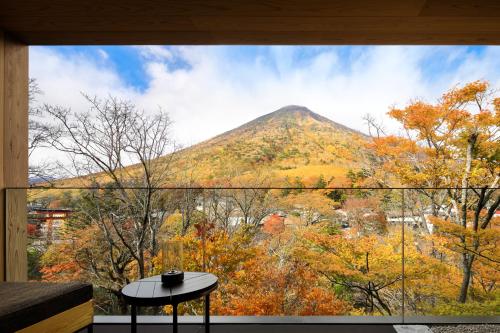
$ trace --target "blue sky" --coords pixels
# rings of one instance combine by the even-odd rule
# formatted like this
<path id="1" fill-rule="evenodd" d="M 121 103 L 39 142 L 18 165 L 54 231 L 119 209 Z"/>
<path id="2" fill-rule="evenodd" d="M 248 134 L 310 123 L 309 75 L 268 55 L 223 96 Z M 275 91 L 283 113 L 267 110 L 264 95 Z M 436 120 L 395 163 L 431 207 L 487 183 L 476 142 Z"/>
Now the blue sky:
<path id="1" fill-rule="evenodd" d="M 365 46 L 344 46 L 332 47 L 326 46 L 288 47 L 287 56 L 283 59 L 276 59 L 274 49 L 266 46 L 227 46 L 225 47 L 212 47 L 218 54 L 229 60 L 231 64 L 242 67 L 254 63 L 259 59 L 267 66 L 270 71 L 278 75 L 282 66 L 299 67 L 309 64 L 317 56 L 333 50 L 339 56 L 339 70 L 349 74 L 353 60 L 360 57 L 372 47 Z M 91 59 L 97 65 L 110 68 L 118 73 L 125 83 L 141 91 L 147 90 L 149 79 L 144 66 L 149 57 L 144 55 L 140 48 L 127 46 L 56 46 L 49 48 L 62 56 L 70 59 L 80 57 Z M 467 59 L 473 57 L 481 57 L 488 47 L 482 46 L 472 46 L 468 47 L 454 47 L 450 53 L 450 47 L 427 47 L 432 50 L 432 54 L 422 57 L 420 61 L 421 69 L 425 78 L 431 80 L 438 78 L 442 75 L 453 71 Z M 169 47 L 165 46 L 164 49 L 171 52 L 172 57 L 164 61 L 169 64 L 170 70 L 189 69 L 190 65 L 180 56 L 174 56 L 176 47 Z"/>
<path id="2" fill-rule="evenodd" d="M 30 46 L 30 76 L 36 78 L 43 92 L 39 101 L 71 107 L 77 113 L 88 108 L 81 96 L 82 92 L 100 97 L 115 96 L 132 101 L 140 108 L 152 113 L 160 107 L 168 112 L 174 122 L 174 136 L 179 143 L 186 146 L 206 139 L 289 104 L 299 104 L 349 127 L 365 131 L 362 116 L 368 113 L 383 121 L 389 130 L 397 131 L 397 127 L 385 115 L 391 105 L 401 106 L 416 98 L 433 101 L 449 88 L 478 79 L 488 79 L 494 87 L 500 88 L 500 47 L 492 46 L 477 47 L 455 46 L 186 46 L 84 46 L 60 47 Z"/>

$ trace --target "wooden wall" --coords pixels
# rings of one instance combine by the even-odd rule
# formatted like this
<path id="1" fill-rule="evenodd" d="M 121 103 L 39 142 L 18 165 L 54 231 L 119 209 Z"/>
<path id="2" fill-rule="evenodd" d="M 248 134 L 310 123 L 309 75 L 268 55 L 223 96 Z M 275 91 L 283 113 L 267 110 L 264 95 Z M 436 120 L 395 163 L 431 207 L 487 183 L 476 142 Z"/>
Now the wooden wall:
<path id="1" fill-rule="evenodd" d="M 0 30 L 0 252 L 0 280 L 15 281 L 22 281 L 27 279 L 27 256 L 26 247 L 27 237 L 26 190 L 5 190 L 10 187 L 26 187 L 28 183 L 28 52 L 28 46 L 18 41 Z"/>
<path id="2" fill-rule="evenodd" d="M 3 188 L 5 187 L 3 180 L 3 173 L 0 176 L 0 281 L 5 281 L 5 219 L 1 217 L 5 215 L 5 207 L 4 203 L 5 197 Z M 4 72 L 5 60 L 4 49 L 5 39 L 4 32 L 0 29 L 0 131 L 4 132 L 3 131 L 3 121 L 4 99 Z M 0 144 L 0 165 L 4 164 L 3 163 L 3 144 Z M 0 173 L 2 173 L 2 168 L 0 168 Z"/>

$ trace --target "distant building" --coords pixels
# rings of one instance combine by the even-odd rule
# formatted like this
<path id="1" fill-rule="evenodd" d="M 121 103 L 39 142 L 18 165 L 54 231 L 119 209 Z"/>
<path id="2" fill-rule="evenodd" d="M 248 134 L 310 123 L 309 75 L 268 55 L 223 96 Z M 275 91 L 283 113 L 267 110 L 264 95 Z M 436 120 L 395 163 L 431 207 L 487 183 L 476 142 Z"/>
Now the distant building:
<path id="1" fill-rule="evenodd" d="M 53 242 L 57 242 L 60 240 L 59 233 L 63 225 L 71 215 L 73 211 L 69 209 L 61 208 L 52 208 L 30 207 L 28 211 L 28 237 L 30 237 L 35 245 L 49 244 Z"/>
<path id="2" fill-rule="evenodd" d="M 430 214 L 423 214 L 424 221 L 421 216 L 411 215 L 406 215 L 403 217 L 400 212 L 394 212 L 396 211 L 387 213 L 387 220 L 389 224 L 395 225 L 399 225 L 403 222 L 405 226 L 409 227 L 413 229 L 426 228 L 428 232 L 432 234 L 434 230 L 434 225 L 431 223 L 429 218 Z"/>

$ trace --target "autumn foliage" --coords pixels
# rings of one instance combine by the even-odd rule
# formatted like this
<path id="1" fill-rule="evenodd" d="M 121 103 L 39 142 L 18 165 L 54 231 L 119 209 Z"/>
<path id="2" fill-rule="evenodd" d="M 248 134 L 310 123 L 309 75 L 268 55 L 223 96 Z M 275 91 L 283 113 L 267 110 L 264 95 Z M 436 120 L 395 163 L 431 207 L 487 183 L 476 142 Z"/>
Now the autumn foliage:
<path id="1" fill-rule="evenodd" d="M 499 314 L 500 248 L 499 190 L 500 174 L 500 100 L 487 82 L 477 81 L 450 89 L 434 102 L 413 99 L 406 107 L 389 109 L 388 116 L 401 125 L 396 135 L 379 132 L 377 137 L 363 138 L 353 131 L 342 137 L 337 127 L 330 137 L 325 134 L 334 125 L 317 122 L 302 114 L 297 119 L 283 116 L 261 120 L 262 130 L 245 127 L 184 152 L 187 157 L 173 168 L 193 171 L 194 175 L 184 188 L 173 190 L 154 189 L 149 214 L 144 214 L 142 202 L 133 207 L 123 203 L 135 197 L 131 191 L 87 190 L 66 194 L 70 199 L 61 202 L 60 192 L 53 200 L 76 211 L 63 227 L 61 241 L 50 244 L 33 244 L 45 250 L 40 260 L 41 279 L 49 281 L 85 280 L 92 282 L 99 292 L 95 299 L 103 313 L 127 312 L 119 290 L 132 280 L 161 273 L 160 239 L 177 239 L 184 245 L 184 271 L 210 271 L 219 277 L 219 286 L 212 296 L 212 312 L 219 315 L 400 315 L 404 306 L 406 315 Z M 197 315 L 203 312 L 203 303 L 194 301 L 178 305 L 180 313 Z M 155 222 L 143 237 L 138 233 L 145 216 Z M 169 307 L 149 312 L 153 314 L 172 312 Z M 192 160 L 201 160 L 200 165 L 188 166 Z M 334 162 L 342 160 L 342 167 Z"/>

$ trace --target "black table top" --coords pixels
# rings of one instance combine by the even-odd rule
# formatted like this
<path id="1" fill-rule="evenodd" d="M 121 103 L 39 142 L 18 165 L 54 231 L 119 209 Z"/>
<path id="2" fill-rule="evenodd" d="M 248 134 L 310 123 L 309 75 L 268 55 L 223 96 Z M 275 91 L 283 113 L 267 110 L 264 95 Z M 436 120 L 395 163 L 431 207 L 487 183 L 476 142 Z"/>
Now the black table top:
<path id="1" fill-rule="evenodd" d="M 143 306 L 158 306 L 174 304 L 199 298 L 208 294 L 217 288 L 218 282 L 218 278 L 213 274 L 201 272 L 184 272 L 184 279 L 183 283 L 173 286 L 166 287 L 162 284 L 160 275 L 147 278 L 128 284 L 122 290 L 122 294 L 127 302 L 132 305 Z"/>

